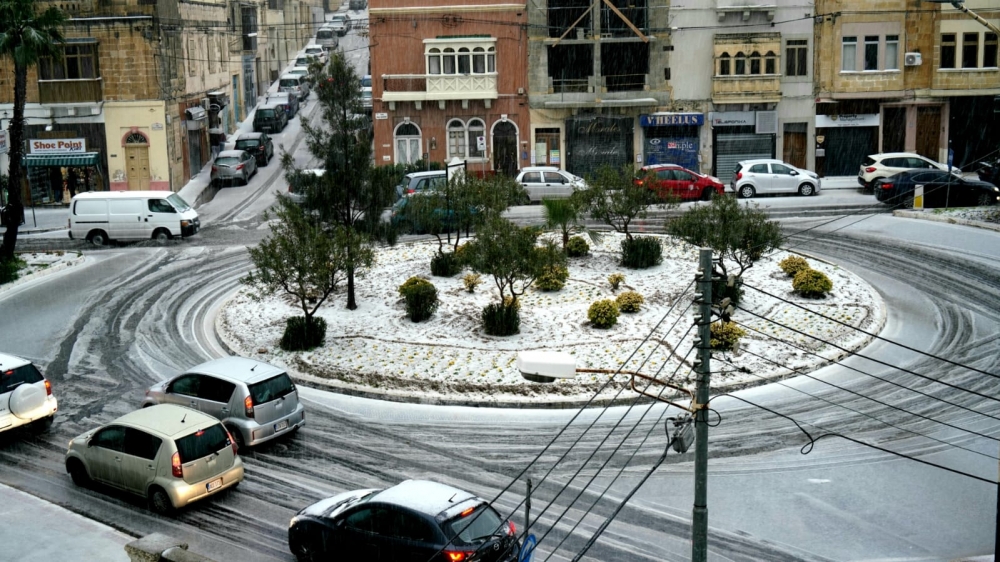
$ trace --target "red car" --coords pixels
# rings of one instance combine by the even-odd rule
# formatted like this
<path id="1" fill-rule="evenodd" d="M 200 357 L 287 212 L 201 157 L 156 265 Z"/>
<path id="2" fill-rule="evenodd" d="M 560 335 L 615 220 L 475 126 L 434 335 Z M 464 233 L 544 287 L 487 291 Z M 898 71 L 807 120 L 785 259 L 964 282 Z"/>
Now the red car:
<path id="1" fill-rule="evenodd" d="M 634 180 L 637 185 L 642 185 L 646 175 L 655 175 L 655 179 L 649 187 L 656 192 L 659 197 L 664 198 L 668 193 L 685 201 L 698 200 L 709 201 L 716 195 L 723 195 L 725 187 L 718 178 L 698 173 L 674 164 L 657 164 L 642 167 L 639 176 Z"/>

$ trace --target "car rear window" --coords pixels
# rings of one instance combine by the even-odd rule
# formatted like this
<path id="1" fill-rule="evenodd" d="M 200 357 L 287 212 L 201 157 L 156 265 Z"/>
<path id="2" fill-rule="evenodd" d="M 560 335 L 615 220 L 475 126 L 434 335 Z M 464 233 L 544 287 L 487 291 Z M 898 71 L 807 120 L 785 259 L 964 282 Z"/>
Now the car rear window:
<path id="1" fill-rule="evenodd" d="M 219 164 L 227 166 L 231 166 L 235 165 L 239 163 L 239 159 L 235 157 L 222 157 L 216 159 L 216 164 Z"/>
<path id="2" fill-rule="evenodd" d="M 865 157 L 863 161 L 863 165 L 866 166 L 871 166 L 871 165 L 875 164 L 875 160 L 873 158 L 869 157 Z"/>
<path id="3" fill-rule="evenodd" d="M 262 110 L 258 110 L 258 115 L 261 117 L 267 118 L 274 117 L 275 113 L 273 109 L 260 109 Z"/>
<path id="4" fill-rule="evenodd" d="M 260 143 L 257 139 L 249 139 L 245 140 L 241 140 L 237 141 L 235 145 L 236 149 L 240 149 L 253 148 L 257 147 Z"/>
<path id="5" fill-rule="evenodd" d="M 499 532 L 502 532 L 501 526 L 503 522 L 498 513 L 486 504 L 483 504 L 467 515 L 457 517 L 443 524 L 447 537 L 452 538 L 455 544 L 477 544 Z"/>
<path id="6" fill-rule="evenodd" d="M 298 79 L 285 78 L 287 79 L 281 79 L 279 85 L 281 87 L 287 87 L 289 88 L 296 87 L 300 84 Z"/>
<path id="7" fill-rule="evenodd" d="M 220 423 L 178 439 L 176 443 L 181 462 L 185 463 L 205 457 L 231 445 L 228 435 Z"/>
<path id="8" fill-rule="evenodd" d="M 260 405 L 280 398 L 290 393 L 294 390 L 294 385 L 286 373 L 281 374 L 261 382 L 252 384 L 248 386 L 254 405 Z"/>
<path id="9" fill-rule="evenodd" d="M 29 364 L 0 371 L 0 393 L 5 393 L 11 391 L 21 384 L 32 384 L 42 381 L 43 377 L 34 365 Z"/>
<path id="10" fill-rule="evenodd" d="M 361 79 L 361 83 L 362 87 L 368 88 L 372 87 L 372 81 L 370 76 L 366 76 Z"/>

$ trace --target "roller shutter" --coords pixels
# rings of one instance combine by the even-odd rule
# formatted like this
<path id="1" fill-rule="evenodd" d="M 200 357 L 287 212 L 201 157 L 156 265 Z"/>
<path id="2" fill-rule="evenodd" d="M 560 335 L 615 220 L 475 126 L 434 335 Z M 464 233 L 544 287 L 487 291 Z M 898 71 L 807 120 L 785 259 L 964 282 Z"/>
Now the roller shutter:
<path id="1" fill-rule="evenodd" d="M 721 134 L 716 135 L 715 146 L 715 174 L 724 185 L 728 185 L 733 177 L 736 165 L 740 161 L 752 159 L 774 158 L 774 139 L 773 135 L 741 134 Z"/>

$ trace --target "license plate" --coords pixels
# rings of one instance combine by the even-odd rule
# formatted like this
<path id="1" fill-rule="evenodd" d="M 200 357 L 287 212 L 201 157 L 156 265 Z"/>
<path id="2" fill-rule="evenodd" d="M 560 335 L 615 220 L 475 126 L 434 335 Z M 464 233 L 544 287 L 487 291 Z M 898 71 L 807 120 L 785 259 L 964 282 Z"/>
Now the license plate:
<path id="1" fill-rule="evenodd" d="M 223 482 L 222 478 L 220 478 L 210 482 L 206 484 L 206 488 L 208 492 L 210 492 L 221 487 Z"/>
<path id="2" fill-rule="evenodd" d="M 274 425 L 274 431 L 280 431 L 285 429 L 288 427 L 288 423 L 286 419 Z"/>

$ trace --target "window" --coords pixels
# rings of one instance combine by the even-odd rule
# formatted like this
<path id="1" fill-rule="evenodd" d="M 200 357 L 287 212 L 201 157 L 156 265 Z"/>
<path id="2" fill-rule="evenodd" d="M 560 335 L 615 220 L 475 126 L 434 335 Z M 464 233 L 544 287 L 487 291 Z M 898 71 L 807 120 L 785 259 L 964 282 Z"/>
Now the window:
<path id="1" fill-rule="evenodd" d="M 397 127 L 394 134 L 395 146 L 396 146 L 395 157 L 396 163 L 411 164 L 421 159 L 421 133 L 419 128 L 415 124 L 404 122 Z"/>
<path id="2" fill-rule="evenodd" d="M 719 62 L 719 75 L 726 76 L 731 74 L 731 58 L 729 54 L 724 52 L 720 57 Z"/>
<path id="3" fill-rule="evenodd" d="M 487 72 L 492 73 L 496 72 L 495 57 L 495 47 L 490 47 L 487 52 Z"/>
<path id="4" fill-rule="evenodd" d="M 521 183 L 542 183 L 541 174 L 540 172 L 526 172 L 522 177 Z"/>
<path id="5" fill-rule="evenodd" d="M 842 42 L 842 72 L 851 72 L 856 71 L 857 43 L 857 37 L 853 36 L 848 37 L 843 37 Z"/>
<path id="6" fill-rule="evenodd" d="M 764 73 L 770 75 L 776 74 L 776 54 L 772 51 L 768 51 L 765 56 L 765 66 Z"/>
<path id="7" fill-rule="evenodd" d="M 807 61 L 808 41 L 804 39 L 800 40 L 788 40 L 786 43 L 786 65 L 785 74 L 788 76 L 807 76 Z"/>
<path id="8" fill-rule="evenodd" d="M 465 75 L 495 73 L 495 48 L 486 44 L 496 41 L 492 39 L 471 39 L 462 42 L 468 46 L 455 45 L 454 38 L 445 37 L 438 40 L 426 40 L 425 45 L 425 53 L 427 74 L 431 75 L 446 74 L 458 74 Z M 452 46 L 442 45 L 447 40 Z"/>
<path id="9" fill-rule="evenodd" d="M 484 136 L 484 121 L 477 119 L 471 119 L 468 123 L 468 136 L 469 158 L 483 158 L 485 155 L 485 151 L 479 149 L 477 139 L 480 136 Z"/>
<path id="10" fill-rule="evenodd" d="M 546 172 L 544 175 L 545 179 L 545 183 L 554 184 L 564 184 L 568 183 L 567 179 L 561 174 L 556 172 Z"/>
<path id="11" fill-rule="evenodd" d="M 779 164 L 771 164 L 771 174 L 791 175 L 792 170 L 786 166 Z"/>
<path id="12" fill-rule="evenodd" d="M 224 404 L 229 402 L 235 389 L 235 384 L 210 376 L 203 376 L 199 393 L 199 397 L 203 399 Z"/>
<path id="13" fill-rule="evenodd" d="M 478 74 L 484 74 L 486 71 L 486 59 L 485 50 L 481 47 L 477 47 L 473 50 L 472 61 L 472 72 Z"/>
<path id="14" fill-rule="evenodd" d="M 458 71 L 459 74 L 470 74 L 471 69 L 470 58 L 470 50 L 467 48 L 460 48 L 458 51 L 457 61 Z"/>
<path id="15" fill-rule="evenodd" d="M 197 67 L 196 62 L 198 58 L 198 54 L 196 44 L 196 40 L 193 38 L 189 38 L 187 42 L 187 56 L 186 61 L 189 76 L 196 76 L 197 72 Z"/>
<path id="16" fill-rule="evenodd" d="M 879 70 L 878 62 L 879 40 L 879 36 L 865 36 L 864 51 L 864 71 L 875 71 Z"/>
<path id="17" fill-rule="evenodd" d="M 466 133 L 464 125 L 460 120 L 452 120 L 448 125 L 448 157 L 453 157 L 466 158 Z"/>
<path id="18" fill-rule="evenodd" d="M 759 53 L 755 51 L 750 55 L 750 74 L 757 75 L 761 74 L 761 57 Z"/>
<path id="19" fill-rule="evenodd" d="M 0 395 L 12 391 L 22 384 L 32 384 L 42 381 L 43 377 L 34 365 L 28 364 L 23 366 L 0 372 Z"/>
<path id="20" fill-rule="evenodd" d="M 465 513 L 443 525 L 446 536 L 457 544 L 462 545 L 472 544 L 478 537 L 489 536 L 503 525 L 503 521 L 495 510 L 487 505 L 480 505 L 472 513 Z"/>
<path id="21" fill-rule="evenodd" d="M 443 61 L 443 74 L 455 74 L 455 58 L 454 49 L 446 48 L 442 57 Z"/>
<path id="22" fill-rule="evenodd" d="M 160 199 L 148 199 L 148 207 L 150 212 L 165 213 L 177 213 L 173 206 L 169 204 L 166 200 Z"/>
<path id="23" fill-rule="evenodd" d="M 58 80 L 95 79 L 100 77 L 98 68 L 97 43 L 93 42 L 86 44 L 79 44 L 69 43 L 64 47 L 62 60 L 55 60 L 45 56 L 39 60 L 39 79 L 44 80 Z"/>
<path id="24" fill-rule="evenodd" d="M 283 373 L 266 380 L 248 386 L 253 404 L 258 405 L 264 404 L 283 397 L 295 390 L 294 386 L 287 374 Z"/>
<path id="25" fill-rule="evenodd" d="M 885 59 L 884 70 L 899 70 L 899 35 L 887 35 L 885 39 Z"/>
<path id="26" fill-rule="evenodd" d="M 984 38 L 983 59 L 983 68 L 996 68 L 998 65 L 998 37 L 996 33 L 986 33 Z"/>
<path id="27" fill-rule="evenodd" d="M 978 45 L 979 33 L 963 33 L 962 52 L 962 68 L 978 68 Z"/>
<path id="28" fill-rule="evenodd" d="M 942 34 L 941 38 L 940 57 L 940 68 L 945 69 L 952 69 L 956 68 L 956 34 Z"/>
<path id="29" fill-rule="evenodd" d="M 746 58 L 744 52 L 738 52 L 735 57 L 735 75 L 742 75 L 746 74 Z"/>
<path id="30" fill-rule="evenodd" d="M 121 426 L 110 426 L 99 431 L 91 438 L 90 445 L 119 452 L 123 450 L 124 440 L 125 428 Z"/>
<path id="31" fill-rule="evenodd" d="M 169 385 L 167 392 L 173 394 L 179 394 L 198 398 L 201 381 L 200 375 L 183 375 Z"/>
<path id="32" fill-rule="evenodd" d="M 134 428 L 125 428 L 123 451 L 126 454 L 150 460 L 154 459 L 162 441 L 161 439 Z"/>
<path id="33" fill-rule="evenodd" d="M 231 445 L 228 434 L 221 424 L 216 424 L 176 440 L 176 444 L 182 465 L 183 464 L 211 455 Z"/>
<path id="34" fill-rule="evenodd" d="M 769 173 L 767 164 L 757 164 L 750 167 L 749 173 L 762 173 L 764 174 Z"/>

